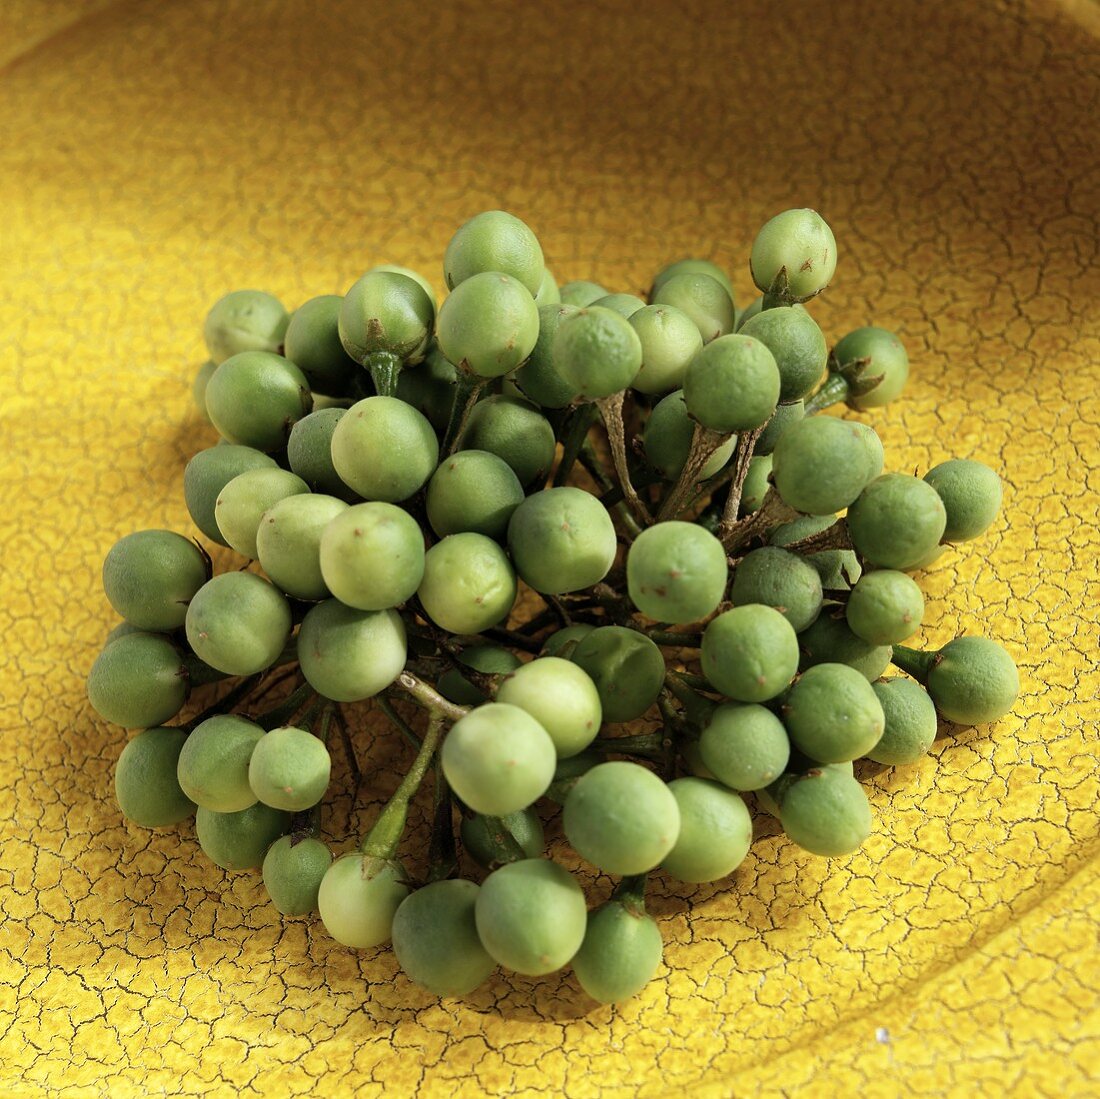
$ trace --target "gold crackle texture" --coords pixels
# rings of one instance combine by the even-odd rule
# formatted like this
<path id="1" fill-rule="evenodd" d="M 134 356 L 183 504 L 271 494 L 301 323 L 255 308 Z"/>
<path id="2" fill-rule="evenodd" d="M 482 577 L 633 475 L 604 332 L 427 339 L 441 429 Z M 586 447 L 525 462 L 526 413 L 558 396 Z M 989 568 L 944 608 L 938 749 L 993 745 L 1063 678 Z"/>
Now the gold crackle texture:
<path id="1" fill-rule="evenodd" d="M 1096 1096 L 1100 1082 L 1097 676 L 1100 329 L 1100 24 L 1092 1 L 770 3 L 402 4 L 187 0 L 178 3 L 4 0 L 0 92 L 0 779 L 0 1093 L 6 1096 L 291 1095 L 845 1096 Z M 928 573 L 927 646 L 972 629 L 1004 639 L 1021 666 L 1023 692 L 1013 716 L 940 742 L 921 765 L 872 779 L 875 834 L 857 856 L 827 863 L 798 852 L 762 820 L 753 853 L 729 883 L 693 889 L 660 882 L 653 903 L 667 941 L 666 966 L 642 996 L 617 1010 L 593 1007 L 569 975 L 533 981 L 501 973 L 464 1002 L 438 1003 L 403 979 L 389 951 L 356 955 L 333 944 L 314 923 L 278 919 L 254 874 L 223 875 L 200 856 L 190 827 L 151 834 L 119 821 L 111 775 L 126 734 L 95 717 L 83 698 L 83 678 L 113 617 L 99 590 L 99 562 L 116 536 L 151 525 L 190 530 L 180 488 L 185 458 L 213 439 L 189 407 L 204 309 L 230 287 L 267 287 L 292 305 L 319 292 L 342 292 L 367 266 L 390 259 L 440 276 L 440 258 L 453 227 L 479 209 L 503 206 L 531 220 L 560 279 L 594 276 L 617 290 L 642 290 L 661 263 L 694 252 L 725 264 L 748 302 L 747 246 L 764 218 L 790 205 L 814 205 L 833 224 L 841 254 L 835 283 L 814 310 L 831 337 L 875 320 L 902 332 L 915 367 L 905 400 L 874 418 L 894 468 L 922 470 L 952 454 L 991 461 L 1006 479 L 1005 512 L 990 536 L 947 556 Z M 407 760 L 400 746 L 374 754 L 368 770 L 375 803 L 393 789 Z M 340 794 L 331 821 L 342 842 L 371 819 Z"/>

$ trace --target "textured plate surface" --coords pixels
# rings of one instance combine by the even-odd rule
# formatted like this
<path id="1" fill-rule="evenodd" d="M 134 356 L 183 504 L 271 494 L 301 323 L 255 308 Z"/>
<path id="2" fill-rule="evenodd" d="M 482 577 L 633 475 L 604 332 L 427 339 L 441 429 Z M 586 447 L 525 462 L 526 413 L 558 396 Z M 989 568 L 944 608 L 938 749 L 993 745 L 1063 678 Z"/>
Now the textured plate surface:
<path id="1" fill-rule="evenodd" d="M 0 16 L 0 371 L 0 780 L 0 1092 L 19 1095 L 340 1094 L 796 1095 L 1089 1095 L 1100 1070 L 1097 692 L 1100 321 L 1100 24 L 1093 3 L 926 3 L 561 5 L 248 2 L 7 2 Z M 180 488 L 185 457 L 212 440 L 189 407 L 204 309 L 226 289 L 259 284 L 290 302 L 346 288 L 368 265 L 388 260 L 424 269 L 439 285 L 442 250 L 457 223 L 484 207 L 511 208 L 537 228 L 558 278 L 595 277 L 617 290 L 640 291 L 662 262 L 695 252 L 725 263 L 748 302 L 747 248 L 761 220 L 788 205 L 814 205 L 832 222 L 841 252 L 836 282 L 814 311 L 831 337 L 871 320 L 899 328 L 915 365 L 905 400 L 875 418 L 893 468 L 923 470 L 950 454 L 985 459 L 1003 471 L 1007 508 L 991 536 L 946 557 L 927 574 L 929 646 L 969 629 L 1005 639 L 1021 666 L 1024 691 L 1013 717 L 940 743 L 920 766 L 874 779 L 875 835 L 858 856 L 829 864 L 798 853 L 768 826 L 729 886 L 659 889 L 654 904 L 668 943 L 667 966 L 643 996 L 616 1011 L 591 1006 L 568 975 L 534 982 L 499 974 L 466 1002 L 439 1004 L 407 984 L 388 952 L 355 956 L 303 921 L 278 921 L 255 875 L 225 876 L 199 857 L 189 829 L 156 835 L 122 825 L 112 798 L 111 772 L 126 735 L 96 718 L 83 699 L 83 677 L 113 617 L 97 586 L 100 560 L 116 536 L 142 526 L 188 527 Z M 370 774 L 378 798 L 394 788 L 401 760 L 376 759 Z M 338 833 L 368 822 L 369 806 L 350 819 L 345 798 L 332 818 Z"/>

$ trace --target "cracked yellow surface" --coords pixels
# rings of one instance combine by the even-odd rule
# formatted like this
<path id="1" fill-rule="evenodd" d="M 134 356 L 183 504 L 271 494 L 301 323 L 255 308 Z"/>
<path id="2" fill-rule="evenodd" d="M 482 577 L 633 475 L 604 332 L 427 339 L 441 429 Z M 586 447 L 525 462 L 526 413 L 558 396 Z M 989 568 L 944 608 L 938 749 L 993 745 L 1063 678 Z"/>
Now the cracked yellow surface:
<path id="1" fill-rule="evenodd" d="M 0 99 L 0 639 L 0 1094 L 23 1096 L 564 1094 L 571 1096 L 1095 1095 L 1100 1064 L 1097 676 L 1100 327 L 1100 20 L 1093 2 L 716 4 L 326 4 L 193 0 L 169 4 L 8 0 L 3 6 Z M 440 285 L 440 256 L 455 225 L 483 207 L 513 209 L 537 229 L 559 279 L 593 277 L 617 290 L 640 292 L 663 261 L 698 253 L 725 263 L 748 303 L 747 247 L 762 220 L 788 205 L 814 205 L 833 225 L 841 253 L 835 284 L 813 309 L 830 337 L 873 320 L 901 331 L 915 367 L 904 401 L 873 417 L 893 468 L 922 470 L 952 454 L 989 460 L 1006 479 L 1005 511 L 990 537 L 948 555 L 927 574 L 929 646 L 971 629 L 1004 639 L 1020 664 L 1024 691 L 1012 717 L 941 741 L 923 763 L 870 781 L 877 828 L 859 855 L 828 863 L 797 852 L 762 818 L 752 855 L 729 883 L 692 889 L 660 881 L 653 904 L 667 942 L 666 965 L 644 995 L 617 1010 L 592 1006 L 569 975 L 534 981 L 499 973 L 466 1001 L 439 1003 L 409 986 L 388 952 L 357 955 L 334 945 L 314 923 L 278 919 L 254 874 L 224 875 L 200 857 L 190 827 L 154 834 L 121 823 L 110 783 L 125 734 L 96 718 L 83 699 L 83 678 L 113 617 L 97 585 L 100 560 L 116 536 L 148 525 L 190 530 L 180 491 L 184 459 L 213 439 L 189 407 L 204 310 L 236 286 L 267 287 L 289 303 L 344 289 L 370 264 L 390 260 L 423 269 Z M 375 800 L 393 790 L 406 757 L 362 744 Z M 339 796 L 329 826 L 344 844 L 371 819 Z"/>

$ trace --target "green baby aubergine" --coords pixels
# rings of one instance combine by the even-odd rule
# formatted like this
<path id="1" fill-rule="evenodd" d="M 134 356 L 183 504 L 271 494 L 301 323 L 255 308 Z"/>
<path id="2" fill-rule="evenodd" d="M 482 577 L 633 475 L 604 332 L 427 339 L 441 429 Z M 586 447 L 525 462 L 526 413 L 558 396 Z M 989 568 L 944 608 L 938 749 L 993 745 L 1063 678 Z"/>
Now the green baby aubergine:
<path id="1" fill-rule="evenodd" d="M 730 600 L 734 605 L 759 604 L 777 609 L 787 620 L 796 632 L 801 632 L 817 619 L 823 604 L 823 591 L 819 573 L 805 558 L 781 548 L 766 546 L 750 551 L 737 563 L 729 593 Z"/>
<path id="2" fill-rule="evenodd" d="M 918 683 L 910 679 L 900 677 L 879 680 L 871 684 L 884 712 L 884 731 L 878 743 L 865 754 L 869 759 L 885 765 L 894 766 L 914 763 L 924 756 L 932 746 L 937 734 L 937 716 L 934 703 L 925 689 Z"/>
<path id="3" fill-rule="evenodd" d="M 120 756 L 115 771 L 115 790 L 119 808 L 127 820 L 146 828 L 168 827 L 190 817 L 196 811 L 196 805 L 182 788 L 177 777 L 178 760 L 186 742 L 187 733 L 179 728 L 155 727 L 143 731 L 127 743 Z"/>
<path id="4" fill-rule="evenodd" d="M 846 520 L 853 547 L 867 561 L 881 568 L 896 570 L 913 566 L 937 546 L 943 537 L 946 524 L 946 511 L 942 500 L 933 487 L 916 477 L 899 473 L 889 473 L 878 477 L 867 485 L 849 508 Z"/>
<path id="5" fill-rule="evenodd" d="M 871 810 L 862 786 L 851 775 L 829 767 L 819 767 L 796 776 L 783 790 L 779 801 L 780 821 L 788 837 L 801 848 L 816 855 L 835 857 L 855 852 L 869 836 L 872 822 Z"/>
<path id="6" fill-rule="evenodd" d="M 336 858 L 327 869 L 318 889 L 318 910 L 325 929 L 333 939 L 345 946 L 365 950 L 382 945 L 390 940 L 396 912 L 409 893 L 408 875 L 400 862 L 358 852 Z"/>
<path id="7" fill-rule="evenodd" d="M 727 285 L 710 274 L 697 271 L 682 271 L 664 282 L 652 295 L 651 304 L 669 306 L 679 309 L 695 324 L 704 344 L 733 332 L 736 315 L 732 293 Z"/>
<path id="8" fill-rule="evenodd" d="M 471 413 L 460 441 L 461 449 L 486 451 L 502 459 L 513 471 L 523 487 L 529 489 L 544 482 L 554 461 L 556 441 L 553 427 L 536 406 L 525 400 L 500 394 L 479 400 Z"/>
<path id="9" fill-rule="evenodd" d="M 406 634 L 402 618 L 393 609 L 366 611 L 348 607 L 334 598 L 314 605 L 306 614 L 299 629 L 297 649 L 301 670 L 308 683 L 322 696 L 335 701 L 350 702 L 372 697 L 391 685 L 404 668 L 407 659 Z"/>
<path id="10" fill-rule="evenodd" d="M 293 495 L 309 494 L 310 488 L 303 479 L 291 472 L 276 468 L 260 468 L 246 471 L 229 481 L 216 498 L 214 510 L 215 519 L 226 543 L 243 556 L 253 561 L 259 558 L 257 538 L 263 516 L 279 502 Z"/>
<path id="11" fill-rule="evenodd" d="M 445 459 L 433 475 L 427 488 L 426 505 L 428 520 L 436 534 L 442 537 L 450 534 L 474 532 L 499 540 L 505 538 L 510 517 L 525 498 L 523 488 L 511 467 L 501 458 L 486 451 L 462 450 Z"/>
<path id="12" fill-rule="evenodd" d="M 797 671 L 799 657 L 798 638 L 788 620 L 774 608 L 759 604 L 747 604 L 722 613 L 710 622 L 703 634 L 701 656 L 704 675 L 715 688 L 730 699 L 742 702 L 763 702 L 775 697 L 787 687 Z"/>
<path id="13" fill-rule="evenodd" d="M 879 742 L 884 730 L 884 713 L 872 686 L 859 671 L 845 664 L 821 663 L 811 667 L 801 674 L 783 700 L 781 714 L 793 746 L 811 758 L 822 763 L 842 763 L 866 755 Z"/>
<path id="14" fill-rule="evenodd" d="M 161 725 L 179 712 L 187 698 L 189 686 L 187 670 L 177 648 L 162 635 L 138 631 L 112 639 L 98 655 L 88 675 L 87 694 L 92 707 L 106 720 L 126 728 L 148 728 Z"/>
<path id="15" fill-rule="evenodd" d="M 508 524 L 507 541 L 517 573 L 533 589 L 543 594 L 558 595 L 580 590 L 599 582 L 607 575 L 614 561 L 617 547 L 617 536 L 610 515 L 597 498 L 581 489 L 563 485 L 527 497 L 514 511 Z"/>
<path id="16" fill-rule="evenodd" d="M 418 280 L 396 271 L 375 269 L 361 277 L 344 296 L 338 318 L 338 335 L 347 355 L 370 371 L 379 395 L 393 397 L 400 369 L 404 366 L 421 362 L 427 353 L 435 320 L 434 298 Z"/>
<path id="17" fill-rule="evenodd" d="M 664 681 L 665 668 L 664 659 L 657 645 L 641 631 L 621 626 L 600 626 L 579 639 L 570 659 L 582 668 L 592 680 L 599 694 L 604 720 L 611 722 L 629 722 L 641 717 L 656 701 Z"/>
<path id="18" fill-rule="evenodd" d="M 631 600 L 640 611 L 651 619 L 676 624 L 690 623 L 707 617 L 716 609 L 724 594 L 728 576 L 726 553 L 718 539 L 696 524 L 677 521 L 657 523 L 641 533 L 631 545 L 627 559 L 627 583 Z"/>
<path id="19" fill-rule="evenodd" d="M 765 294 L 777 285 L 794 301 L 805 301 L 823 291 L 832 279 L 837 264 L 837 249 L 832 230 L 822 217 L 813 209 L 792 209 L 776 215 L 763 226 L 753 243 L 750 261 L 750 268 L 754 283 Z"/>
<path id="20" fill-rule="evenodd" d="M 936 652 L 921 652 L 901 646 L 894 646 L 893 659 L 895 664 L 925 685 L 939 713 L 947 720 L 966 725 L 978 725 L 998 720 L 1010 711 L 1021 689 L 1016 663 L 1002 645 L 985 637 L 963 636 L 955 639 Z"/>
<path id="21" fill-rule="evenodd" d="M 237 812 L 221 813 L 198 807 L 195 816 L 195 830 L 202 850 L 217 866 L 228 871 L 240 871 L 261 867 L 268 848 L 286 831 L 290 819 L 289 814 L 258 802 L 248 808 Z"/>
<path id="22" fill-rule="evenodd" d="M 906 640 L 920 627 L 924 610 L 924 598 L 917 584 L 905 573 L 887 569 L 879 569 L 862 576 L 851 590 L 846 607 L 846 620 L 853 633 L 864 640 L 877 645 L 895 644 Z"/>
<path id="23" fill-rule="evenodd" d="M 325 843 L 316 838 L 287 835 L 279 838 L 269 847 L 262 864 L 263 883 L 276 910 L 286 916 L 303 916 L 317 911 L 320 884 L 332 862 L 332 855 Z"/>
<path id="24" fill-rule="evenodd" d="M 475 902 L 475 923 L 481 943 L 495 961 L 506 968 L 528 976 L 536 976 L 551 973 L 569 963 L 580 947 L 586 931 L 586 906 L 584 893 L 570 874 L 558 864 L 546 859 L 537 858 L 518 861 L 502 866 L 487 877 Z"/>
<path id="25" fill-rule="evenodd" d="M 319 565 L 324 582 L 334 596 L 349 607 L 369 611 L 385 610 L 402 604 L 415 594 L 423 579 L 425 568 L 424 536 L 417 522 L 408 512 L 390 503 L 375 501 L 352 506 L 334 514 L 322 531 L 319 546 Z M 386 568 L 378 568 L 380 562 L 386 562 Z"/>
<path id="26" fill-rule="evenodd" d="M 999 512 L 1002 499 L 1002 488 L 1000 478 L 992 469 L 980 462 L 966 459 L 952 459 L 936 466 L 925 475 L 924 479 L 939 495 L 945 507 L 946 519 L 943 541 L 948 542 L 968 541 L 981 535 L 992 525 Z"/>
<path id="27" fill-rule="evenodd" d="M 849 333 L 836 344 L 832 355 L 833 369 L 848 381 L 847 403 L 853 408 L 863 411 L 882 407 L 897 398 L 903 390 L 909 375 L 909 360 L 905 347 L 895 334 L 884 329 L 875 327 L 864 327 Z"/>
<path id="28" fill-rule="evenodd" d="M 553 342 L 559 325 L 564 318 L 578 311 L 578 307 L 563 303 L 539 307 L 538 338 L 525 364 L 516 371 L 515 382 L 522 393 L 538 406 L 550 409 L 564 408 L 577 397 L 578 391 L 561 376 L 556 366 L 553 351 Z"/>
<path id="29" fill-rule="evenodd" d="M 834 514 L 852 504 L 871 480 L 873 465 L 864 436 L 858 426 L 831 416 L 815 415 L 790 424 L 776 442 L 773 453 L 773 478 L 776 490 L 785 503 L 796 510 L 811 515 Z"/>
<path id="30" fill-rule="evenodd" d="M 663 940 L 655 920 L 637 907 L 614 899 L 589 914 L 583 943 L 572 960 L 572 967 L 583 990 L 596 1001 L 605 1004 L 619 1003 L 636 995 L 649 983 L 660 964 L 663 954 Z"/>
<path id="31" fill-rule="evenodd" d="M 205 395 L 206 407 L 213 424 L 227 442 L 250 447 L 268 453 L 285 448 L 292 426 L 311 411 L 313 403 L 308 380 L 295 364 L 278 355 L 263 351 L 250 351 L 235 355 L 223 362 L 210 378 Z"/>
<path id="32" fill-rule="evenodd" d="M 649 305 L 633 313 L 629 319 L 641 342 L 642 354 L 641 366 L 631 385 L 637 392 L 648 394 L 663 394 L 683 386 L 685 375 L 691 362 L 702 349 L 702 338 L 696 325 L 686 313 L 670 305 Z"/>
<path id="33" fill-rule="evenodd" d="M 771 417 L 779 400 L 781 381 L 774 357 L 766 345 L 748 336 L 730 334 L 712 341 L 691 360 L 684 377 L 683 392 L 688 414 L 705 428 L 724 434 L 761 428 Z"/>
<path id="34" fill-rule="evenodd" d="M 743 799 L 720 783 L 697 777 L 681 777 L 667 784 L 679 808 L 680 827 L 675 844 L 663 859 L 661 865 L 668 874 L 681 881 L 695 883 L 716 881 L 729 875 L 740 865 L 748 854 L 752 837 L 752 822 L 750 813 Z"/>
<path id="35" fill-rule="evenodd" d="M 520 282 L 506 274 L 494 271 L 475 274 L 456 286 L 441 308 L 437 328 L 439 348 L 451 363 L 485 379 L 497 378 L 510 373 L 525 362 L 536 345 L 540 324 L 539 311 L 531 295 Z"/>
<path id="36" fill-rule="evenodd" d="M 608 397 L 631 386 L 642 367 L 642 347 L 637 333 L 628 320 L 614 310 L 594 305 L 562 317 L 557 326 L 553 339 L 552 351 L 555 368 L 565 382 L 583 397 L 592 400 Z"/>
<path id="37" fill-rule="evenodd" d="M 277 298 L 266 292 L 254 290 L 239 290 L 227 294 L 216 302 L 206 317 L 203 334 L 212 361 L 218 364 L 239 353 L 250 351 L 277 352 L 281 346 L 290 319 L 286 309 Z"/>
<path id="38" fill-rule="evenodd" d="M 635 295 L 620 293 L 606 295 L 591 304 L 601 308 L 606 308 L 618 313 L 629 321 L 632 316 L 646 306 L 645 301 Z"/>
<path id="39" fill-rule="evenodd" d="M 699 746 L 701 760 L 717 779 L 732 789 L 740 791 L 760 790 L 776 780 L 786 769 L 790 755 L 790 744 L 787 731 L 777 716 L 768 708 L 759 704 L 724 703 L 716 708 L 700 735 Z"/>
<path id="40" fill-rule="evenodd" d="M 792 402 L 807 396 L 820 381 L 825 372 L 828 355 L 826 339 L 819 326 L 805 309 L 799 306 L 765 309 L 738 327 L 738 334 L 755 339 L 764 345 L 772 354 L 780 376 L 779 402 Z"/>
<path id="41" fill-rule="evenodd" d="M 437 996 L 450 997 L 467 995 L 484 982 L 496 967 L 496 963 L 481 943 L 477 930 L 476 906 L 481 887 L 471 881 L 454 879 L 433 882 L 410 894 L 401 902 L 394 915 L 392 929 L 393 948 L 399 964 L 406 975 L 416 984 Z"/>
<path id="42" fill-rule="evenodd" d="M 643 444 L 647 459 L 666 480 L 673 482 L 678 478 L 686 462 L 692 443 L 694 422 L 689 415 L 682 389 L 666 395 L 653 409 L 643 431 Z M 717 448 L 698 474 L 702 480 L 715 476 L 727 465 L 737 445 L 737 437 L 731 437 Z"/>
<path id="43" fill-rule="evenodd" d="M 184 495 L 187 508 L 192 520 L 204 536 L 223 546 L 229 545 L 217 522 L 216 503 L 223 490 L 235 477 L 249 470 L 262 469 L 277 470 L 278 465 L 273 458 L 251 447 L 226 444 L 210 447 L 195 454 L 184 469 Z"/>
<path id="44" fill-rule="evenodd" d="M 539 292 L 546 270 L 542 249 L 535 234 L 522 220 L 507 212 L 495 210 L 481 213 L 472 218 L 458 229 L 448 244 L 443 261 L 444 275 L 447 287 L 451 290 L 480 273 L 499 272 L 515 279 L 533 296 Z"/>
<path id="45" fill-rule="evenodd" d="M 598 283 L 582 280 L 574 280 L 561 285 L 559 292 L 561 303 L 578 308 L 583 308 L 593 304 L 598 300 L 608 295 L 607 289 Z"/>
<path id="46" fill-rule="evenodd" d="M 540 309 L 544 306 L 560 304 L 561 300 L 559 288 L 555 278 L 549 268 L 544 268 L 538 290 L 534 293 L 534 300 Z"/>
<path id="47" fill-rule="evenodd" d="M 730 276 L 720 267 L 710 260 L 695 258 L 687 258 L 667 264 L 654 277 L 649 295 L 651 299 L 670 279 L 683 274 L 703 274 L 709 276 L 722 285 L 732 299 L 734 291 Z"/>
<path id="48" fill-rule="evenodd" d="M 291 610 L 284 595 L 270 582 L 250 572 L 223 573 L 208 581 L 195 595 L 188 607 L 186 617 L 186 634 L 193 651 L 210 666 L 229 675 L 250 675 L 273 666 L 285 646 L 292 628 Z"/>
<path id="49" fill-rule="evenodd" d="M 180 786 L 189 799 L 204 808 L 221 813 L 235 812 L 248 808 L 259 800 L 249 783 L 249 766 L 253 752 L 265 734 L 263 728 L 247 718 L 233 714 L 216 714 L 203 721 L 192 730 L 178 756 L 177 775 Z"/>
<path id="50" fill-rule="evenodd" d="M 778 404 L 771 418 L 759 434 L 753 449 L 753 454 L 758 457 L 771 456 L 778 440 L 788 426 L 804 418 L 806 414 L 805 405 L 802 399 L 788 403 Z"/>
<path id="51" fill-rule="evenodd" d="M 540 723 L 525 710 L 507 703 L 495 702 L 477 707 L 456 722 L 445 739 L 440 757 L 444 774 L 457 796 L 475 812 L 498 817 L 524 809 L 544 794 L 553 777 L 557 757 L 553 740 Z"/>
<path id="52" fill-rule="evenodd" d="M 258 801 L 266 805 L 291 812 L 299 812 L 318 804 L 328 787 L 331 770 L 331 760 L 325 744 L 308 730 L 295 726 L 284 726 L 268 731 L 256 744 L 249 761 L 249 783 Z"/>
<path id="53" fill-rule="evenodd" d="M 312 391 L 337 396 L 349 392 L 353 380 L 359 372 L 359 363 L 346 352 L 340 337 L 339 320 L 343 299 L 339 295 L 331 294 L 313 298 L 300 305 L 291 318 L 285 334 L 284 354 L 304 374 Z"/>
<path id="54" fill-rule="evenodd" d="M 676 798 L 668 786 L 652 772 L 635 763 L 615 761 L 597 765 L 581 777 L 566 798 L 563 815 L 563 828 L 570 843 L 579 854 L 600 869 L 610 874 L 629 875 L 642 873 L 660 864 L 673 849 L 680 831 L 680 813 Z"/>
<path id="55" fill-rule="evenodd" d="M 588 747 L 599 731 L 603 715 L 601 698 L 597 687 L 590 676 L 576 663 L 554 656 L 543 656 L 517 667 L 506 676 L 496 693 L 496 701 L 519 707 L 537 720 L 550 736 L 559 758 L 574 756 Z"/>
<path id="56" fill-rule="evenodd" d="M 113 608 L 131 624 L 141 630 L 162 631 L 176 629 L 184 623 L 188 603 L 211 576 L 211 561 L 195 543 L 174 532 L 162 530 L 146 530 L 130 534 L 116 542 L 104 560 L 102 574 L 104 591 Z"/>
<path id="57" fill-rule="evenodd" d="M 331 441 L 331 454 L 334 468 L 340 479 L 364 499 L 398 503 L 410 498 L 423 487 L 437 467 L 439 454 L 439 441 L 429 421 L 413 407 L 394 397 L 376 396 L 362 400 L 351 407 L 336 425 Z"/>
<path id="58" fill-rule="evenodd" d="M 425 555 L 423 575 L 417 594 L 424 611 L 435 624 L 454 634 L 476 634 L 495 626 L 506 618 L 515 603 L 517 592 L 516 573 L 506 553 L 498 543 L 479 533 L 465 532 L 447 536 L 430 548 Z"/>

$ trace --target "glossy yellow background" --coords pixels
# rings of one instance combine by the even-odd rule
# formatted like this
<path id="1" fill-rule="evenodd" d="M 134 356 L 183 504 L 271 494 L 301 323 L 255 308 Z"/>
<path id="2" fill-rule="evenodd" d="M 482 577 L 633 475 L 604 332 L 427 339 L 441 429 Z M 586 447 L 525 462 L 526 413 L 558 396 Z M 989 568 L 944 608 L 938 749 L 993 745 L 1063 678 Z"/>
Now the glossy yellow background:
<path id="1" fill-rule="evenodd" d="M 0 12 L 0 730 L 0 1092 L 6 1095 L 448 1095 L 1093 1095 L 1100 1069 L 1097 689 L 1100 298 L 1100 20 L 1093 2 L 905 3 L 405 4 L 7 0 Z M 1006 478 L 1006 510 L 991 536 L 943 559 L 927 576 L 929 646 L 971 629 L 1004 639 L 1020 663 L 1024 692 L 1012 717 L 940 742 L 923 764 L 873 779 L 876 833 L 856 857 L 829 863 L 796 852 L 765 819 L 752 855 L 728 886 L 660 886 L 653 904 L 667 940 L 667 965 L 644 995 L 617 1010 L 592 1007 L 569 976 L 532 981 L 499 973 L 467 1002 L 438 1004 L 400 977 L 389 952 L 353 956 L 305 921 L 279 921 L 254 874 L 227 877 L 202 860 L 188 828 L 155 835 L 120 823 L 110 777 L 126 734 L 99 721 L 83 700 L 83 677 L 113 617 L 98 588 L 98 564 L 117 535 L 144 526 L 189 528 L 180 490 L 184 459 L 212 439 L 189 406 L 204 309 L 226 289 L 257 284 L 293 303 L 342 289 L 374 262 L 399 261 L 438 277 L 443 247 L 457 223 L 482 208 L 504 206 L 531 221 L 557 274 L 639 292 L 662 262 L 693 252 L 724 262 L 748 302 L 747 247 L 762 220 L 788 205 L 814 205 L 833 224 L 841 255 L 836 281 L 814 310 L 831 338 L 873 319 L 900 330 L 911 350 L 913 377 L 904 401 L 875 417 L 893 468 L 922 470 L 952 454 L 989 460 Z M 400 773 L 383 749 L 369 769 L 375 796 L 388 794 Z M 339 837 L 367 824 L 341 798 L 331 821 Z"/>

